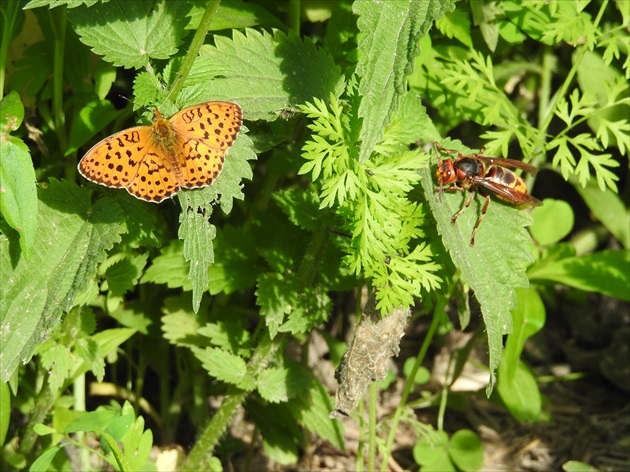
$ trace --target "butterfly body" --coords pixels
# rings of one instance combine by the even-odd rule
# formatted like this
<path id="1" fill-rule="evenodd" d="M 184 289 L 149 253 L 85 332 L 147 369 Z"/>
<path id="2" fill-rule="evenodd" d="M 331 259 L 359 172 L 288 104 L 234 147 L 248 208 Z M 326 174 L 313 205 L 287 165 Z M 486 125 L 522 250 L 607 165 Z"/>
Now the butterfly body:
<path id="1" fill-rule="evenodd" d="M 89 150 L 79 163 L 78 170 L 86 179 L 108 187 L 125 188 L 131 195 L 146 201 L 158 203 L 174 195 L 182 188 L 190 189 L 208 186 L 216 179 L 222 169 L 226 151 L 235 141 L 242 124 L 242 110 L 238 105 L 230 102 L 212 101 L 184 108 L 167 120 L 156 108 L 151 126 L 139 126 L 122 131 L 104 139 Z"/>

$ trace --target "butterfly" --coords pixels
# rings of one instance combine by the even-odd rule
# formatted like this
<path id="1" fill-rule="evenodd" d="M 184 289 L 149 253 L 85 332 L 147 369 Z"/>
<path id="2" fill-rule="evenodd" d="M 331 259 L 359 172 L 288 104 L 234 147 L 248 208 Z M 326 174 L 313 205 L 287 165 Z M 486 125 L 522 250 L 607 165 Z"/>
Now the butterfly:
<path id="1" fill-rule="evenodd" d="M 80 174 L 88 180 L 107 187 L 124 188 L 134 197 L 157 204 L 174 195 L 182 188 L 189 189 L 208 186 L 216 179 L 222 169 L 226 152 L 235 141 L 242 125 L 242 110 L 238 104 L 222 101 L 209 101 L 182 109 L 167 120 L 157 108 L 153 112 L 153 124 L 149 126 L 138 126 L 121 131 L 104 139 L 92 147 L 83 157 L 77 166 Z"/>

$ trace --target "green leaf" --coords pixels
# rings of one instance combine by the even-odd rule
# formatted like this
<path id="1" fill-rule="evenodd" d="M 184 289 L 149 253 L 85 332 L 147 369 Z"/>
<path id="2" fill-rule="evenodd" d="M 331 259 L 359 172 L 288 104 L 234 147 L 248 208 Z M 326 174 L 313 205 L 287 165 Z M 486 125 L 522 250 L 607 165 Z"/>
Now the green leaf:
<path id="1" fill-rule="evenodd" d="M 290 302 L 292 301 L 291 290 L 284 279 L 280 274 L 268 273 L 260 276 L 258 281 L 256 293 L 257 299 L 256 303 L 261 307 L 260 313 L 264 318 L 272 339 L 274 338 L 278 331 L 279 326 L 283 323 L 285 315 L 292 311 L 292 306 Z"/>
<path id="2" fill-rule="evenodd" d="M 256 380 L 256 386 L 262 398 L 272 403 L 286 402 L 291 398 L 302 398 L 309 393 L 309 389 L 313 380 L 312 373 L 297 363 L 285 361 L 285 365 L 281 367 L 273 367 L 266 369 L 260 374 Z"/>
<path id="3" fill-rule="evenodd" d="M 165 301 L 165 306 L 163 310 L 165 314 L 161 319 L 164 338 L 174 345 L 188 346 L 193 345 L 201 346 L 206 345 L 204 337 L 197 334 L 197 330 L 203 325 L 202 313 L 199 317 L 190 309 L 189 302 L 189 295 L 181 295 L 178 297 L 168 297 Z"/>
<path id="4" fill-rule="evenodd" d="M 450 458 L 459 470 L 470 471 L 476 471 L 481 470 L 484 464 L 484 455 L 483 444 L 476 433 L 467 429 L 463 429 L 455 432 L 451 437 L 448 450 Z"/>
<path id="5" fill-rule="evenodd" d="M 287 381 L 289 370 L 286 368 L 267 368 L 258 377 L 256 383 L 258 391 L 263 399 L 272 403 L 287 402 L 289 395 Z"/>
<path id="6" fill-rule="evenodd" d="M 80 375 L 88 371 L 93 369 L 96 363 L 101 363 L 103 359 L 116 351 L 119 347 L 136 333 L 136 329 L 120 328 L 115 328 L 102 331 L 92 336 L 91 340 L 97 344 L 98 348 L 96 351 L 101 357 L 96 360 L 87 356 L 84 357 L 81 364 L 74 364 L 73 371 L 69 378 L 74 380 Z"/>
<path id="7" fill-rule="evenodd" d="M 214 241 L 215 253 L 215 263 L 209 267 L 208 282 L 208 289 L 211 296 L 222 292 L 228 294 L 232 293 L 238 290 L 245 290 L 254 285 L 257 277 L 264 268 L 258 262 L 259 258 L 257 251 L 259 242 L 253 232 L 227 225 L 222 228 L 217 228 L 217 236 Z"/>
<path id="8" fill-rule="evenodd" d="M 9 383 L 3 381 L 0 385 L 0 446 L 4 446 L 8 429 L 10 423 L 11 407 L 12 409 L 11 403 L 12 397 L 9 388 Z"/>
<path id="9" fill-rule="evenodd" d="M 533 262 L 533 244 L 525 226 L 531 224 L 531 218 L 526 212 L 493 199 L 477 233 L 475 247 L 470 247 L 471 233 L 480 213 L 484 198 L 478 196 L 457 220 L 455 225 L 451 223 L 452 216 L 458 211 L 467 197 L 469 192 L 445 192 L 440 203 L 435 191 L 437 187 L 428 166 L 420 171 L 424 192 L 437 223 L 437 227 L 445 247 L 449 252 L 454 264 L 462 273 L 463 280 L 470 285 L 480 305 L 488 337 L 490 369 L 493 373 L 498 366 L 501 355 L 503 335 L 512 331 L 510 310 L 516 307 L 516 299 L 515 288 L 520 287 L 527 287 L 529 283 L 526 273 L 527 266 Z M 490 392 L 494 382 L 494 374 L 488 388 Z"/>
<path id="10" fill-rule="evenodd" d="M 447 434 L 442 431 L 436 431 L 428 430 L 413 447 L 413 456 L 416 463 L 420 465 L 423 471 L 432 471 L 455 472 L 456 468 L 451 461 L 447 451 L 449 439 Z"/>
<path id="11" fill-rule="evenodd" d="M 630 300 L 630 293 L 628 289 L 630 282 L 630 274 L 628 270 L 630 263 L 630 250 L 606 250 L 593 254 L 576 257 L 569 257 L 543 265 L 538 266 L 529 271 L 530 281 L 559 283 L 582 290 L 597 292 L 624 300 Z"/>
<path id="12" fill-rule="evenodd" d="M 20 246 L 26 258 L 30 258 L 37 232 L 37 207 L 36 176 L 29 150 L 21 139 L 11 136 L 10 133 L 18 129 L 24 117 L 24 108 L 17 92 L 12 91 L 0 101 L 0 154 L 1 158 L 0 173 L 0 212 L 8 224 L 20 234 Z"/>
<path id="13" fill-rule="evenodd" d="M 293 395 L 293 399 L 289 401 L 288 405 L 293 417 L 303 426 L 320 437 L 328 441 L 336 447 L 342 449 L 344 448 L 343 431 L 340 423 L 330 418 L 330 413 L 334 408 L 334 404 L 327 390 L 317 379 L 313 379 L 307 392 L 303 394 Z M 307 379 L 303 374 L 302 378 Z"/>
<path id="14" fill-rule="evenodd" d="M 440 31 L 441 33 L 449 38 L 455 38 L 466 46 L 472 49 L 473 47 L 471 35 L 471 24 L 468 12 L 462 9 L 460 9 L 446 13 L 443 17 L 436 21 L 436 26 Z M 472 9 L 477 3 L 473 2 L 470 4 Z"/>
<path id="15" fill-rule="evenodd" d="M 57 453 L 58 452 L 63 449 L 63 446 L 56 446 L 45 450 L 37 458 L 30 466 L 29 470 L 34 472 L 39 471 L 46 471 L 50 470 L 49 468 Z"/>
<path id="16" fill-rule="evenodd" d="M 241 0 L 230 0 L 228 1 L 223 1 L 212 18 L 209 29 L 211 31 L 215 31 L 231 29 L 243 29 L 258 26 L 264 26 L 276 29 L 283 29 L 286 25 L 275 16 L 270 13 L 268 9 L 260 5 L 245 2 Z M 191 19 L 189 24 L 186 29 L 196 30 L 207 7 L 205 3 L 197 2 L 193 2 L 193 7 L 189 15 Z"/>
<path id="17" fill-rule="evenodd" d="M 542 401 L 540 392 L 536 380 L 525 364 L 519 360 L 512 372 L 511 377 L 507 373 L 507 360 L 503 358 L 499 367 L 498 376 L 497 391 L 511 414 L 520 421 L 525 422 L 533 422 L 540 419 L 542 407 Z"/>
<path id="18" fill-rule="evenodd" d="M 244 360 L 240 357 L 217 348 L 210 348 L 202 349 L 193 346 L 191 349 L 194 354 L 202 363 L 203 368 L 213 377 L 217 379 L 244 388 L 243 381 L 247 372 L 247 366 Z"/>
<path id="19" fill-rule="evenodd" d="M 149 470 L 149 458 L 151 451 L 153 440 L 152 430 L 144 430 L 144 420 L 142 416 L 135 418 L 135 414 L 133 408 L 127 400 L 122 409 L 122 417 L 130 415 L 135 419 L 132 424 L 128 427 L 126 433 L 120 438 L 123 448 L 124 455 L 128 463 L 131 470 Z"/>
<path id="20" fill-rule="evenodd" d="M 538 332 L 544 327 L 546 319 L 546 314 L 545 307 L 537 291 L 532 288 L 520 288 L 516 290 L 517 296 L 517 305 L 516 309 L 512 310 L 514 331 L 507 337 L 504 354 L 505 365 L 502 374 L 506 376 L 504 380 L 505 384 L 509 389 L 509 385 L 514 375 L 514 371 L 518 366 L 526 341 Z"/>
<path id="21" fill-rule="evenodd" d="M 311 100 L 315 97 L 326 98 L 338 87 L 341 80 L 340 68 L 335 65 L 330 55 L 316 46 L 310 38 L 300 39 L 294 32 L 287 35 L 277 30 L 272 34 L 247 29 L 244 34 L 234 30 L 232 39 L 219 36 L 215 36 L 215 46 L 204 45 L 189 77 L 188 84 L 192 89 L 201 87 L 199 92 L 200 96 L 212 96 L 216 99 L 236 100 L 243 108 L 247 119 L 274 121 L 280 111 Z M 217 78 L 208 82 L 208 76 Z M 185 88 L 181 95 L 189 93 Z"/>
<path id="22" fill-rule="evenodd" d="M 630 213 L 622 200 L 616 193 L 609 189 L 601 190 L 591 179 L 585 187 L 574 184 L 574 187 L 578 192 L 596 218 L 617 238 L 624 248 L 630 249 Z"/>
<path id="23" fill-rule="evenodd" d="M 574 214 L 570 205 L 563 200 L 545 199 L 542 207 L 533 208 L 532 215 L 534 222 L 530 229 L 533 237 L 541 246 L 548 246 L 557 243 L 569 234 L 573 228 L 574 222 Z"/>
<path id="24" fill-rule="evenodd" d="M 116 261 L 107 267 L 105 274 L 108 284 L 110 292 L 114 295 L 121 296 L 136 286 L 148 259 L 149 253 L 132 256 L 128 256 L 123 254 L 119 254 Z"/>
<path id="25" fill-rule="evenodd" d="M 166 2 L 155 0 L 124 2 L 120 0 L 111 0 L 106 3 L 96 4 L 90 7 L 82 6 L 68 11 L 68 16 L 81 40 L 85 44 L 105 60 L 119 66 L 138 69 L 147 66 L 150 60 L 159 59 L 167 59 L 176 54 L 183 39 L 188 33 L 185 28 L 188 21 L 186 15 L 190 8 L 187 2 Z"/>
<path id="26" fill-rule="evenodd" d="M 314 187 L 311 186 L 305 190 L 300 188 L 289 188 L 277 191 L 273 194 L 273 198 L 292 223 L 300 228 L 311 231 L 319 229 L 323 222 L 319 210 L 319 199 Z"/>
<path id="27" fill-rule="evenodd" d="M 360 58 L 357 67 L 357 72 L 360 78 L 359 93 L 362 98 L 358 115 L 363 121 L 360 136 L 361 145 L 359 162 L 364 163 L 370 156 L 383 135 L 383 130 L 390 120 L 390 116 L 399 104 L 399 98 L 406 90 L 405 77 L 411 73 L 414 58 L 418 53 L 419 40 L 427 33 L 434 19 L 440 16 L 444 10 L 453 10 L 453 2 L 430 2 L 414 0 L 407 0 L 377 4 L 370 0 L 356 0 L 353 5 L 353 12 L 358 15 L 357 24 L 360 31 L 358 42 Z"/>
<path id="28" fill-rule="evenodd" d="M 38 213 L 38 231 L 35 241 L 35 250 L 28 261 L 16 252 L 17 238 L 9 234 L 7 238 L 0 239 L 0 271 L 6 278 L 0 288 L 0 322 L 5 328 L 1 334 L 0 343 L 3 347 L 3 359 L 0 375 L 0 381 L 7 381 L 18 364 L 29 360 L 36 346 L 42 342 L 63 314 L 73 306 L 75 296 L 86 288 L 89 281 L 95 274 L 97 265 L 105 259 L 107 251 L 120 241 L 120 236 L 125 230 L 123 217 L 117 205 L 108 198 L 102 198 L 92 206 L 86 194 L 74 184 L 52 180 L 46 189 L 41 189 Z"/>
<path id="29" fill-rule="evenodd" d="M 114 419 L 119 417 L 119 414 L 115 411 L 107 409 L 101 409 L 94 411 L 84 413 L 70 422 L 63 431 L 64 434 L 69 434 L 82 431 L 90 431 L 97 432 L 107 427 Z"/>
<path id="30" fill-rule="evenodd" d="M 185 291 L 190 291 L 192 288 L 192 283 L 188 277 L 189 271 L 189 265 L 184 256 L 183 251 L 183 243 L 180 241 L 174 241 L 169 245 L 162 249 L 161 254 L 153 259 L 152 265 L 148 267 L 141 279 L 141 283 L 151 282 L 161 284 L 165 284 L 170 288 L 181 288 Z"/>
<path id="31" fill-rule="evenodd" d="M 75 359 L 67 347 L 57 344 L 56 345 L 50 346 L 41 353 L 40 358 L 41 366 L 49 372 L 49 383 L 51 390 L 55 392 L 60 390 L 65 381 L 67 380 L 71 371 L 72 364 Z"/>
<path id="32" fill-rule="evenodd" d="M 246 160 L 256 158 L 252 148 L 254 143 L 242 133 L 228 152 L 224 166 L 216 181 L 211 186 L 197 190 L 180 192 L 178 196 L 182 209 L 180 215 L 180 225 L 178 235 L 184 242 L 183 247 L 183 253 L 186 261 L 190 262 L 189 277 L 192 284 L 193 298 L 193 308 L 197 313 L 203 295 L 208 289 L 208 268 L 214 261 L 214 254 L 213 241 L 216 236 L 216 227 L 210 223 L 214 202 L 218 200 L 223 211 L 227 213 L 231 211 L 234 198 L 243 199 L 241 180 L 245 178 L 251 179 L 252 175 L 251 167 Z"/>
<path id="33" fill-rule="evenodd" d="M 241 319 L 228 318 L 224 321 L 220 321 L 216 323 L 209 323 L 198 329 L 197 332 L 199 335 L 207 337 L 213 345 L 240 356 L 247 356 L 251 351 L 251 336 L 246 327 Z"/>
<path id="34" fill-rule="evenodd" d="M 298 457 L 298 446 L 300 445 L 301 431 L 296 423 L 291 411 L 288 409 L 286 404 L 272 404 L 266 403 L 263 405 L 253 402 L 249 405 L 249 412 L 257 425 L 260 429 L 266 456 L 282 464 L 293 464 L 297 462 Z"/>
<path id="35" fill-rule="evenodd" d="M 58 6 L 66 5 L 68 9 L 75 8 L 82 5 L 91 6 L 99 2 L 99 0 L 31 0 L 23 9 L 29 9 L 45 7 L 54 8 Z M 110 0 L 106 0 L 102 3 L 104 3 Z"/>
<path id="36" fill-rule="evenodd" d="M 68 147 L 65 152 L 65 156 L 69 156 L 90 140 L 116 118 L 121 115 L 121 111 L 115 109 L 111 102 L 107 100 L 99 100 L 86 103 L 80 110 L 77 117 L 73 120 L 70 132 Z"/>

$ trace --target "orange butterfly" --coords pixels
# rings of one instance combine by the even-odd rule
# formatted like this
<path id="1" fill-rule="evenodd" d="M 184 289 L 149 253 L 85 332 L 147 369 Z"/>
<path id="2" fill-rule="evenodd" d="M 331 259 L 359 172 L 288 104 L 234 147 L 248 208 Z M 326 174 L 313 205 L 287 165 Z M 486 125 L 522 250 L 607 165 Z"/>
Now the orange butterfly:
<path id="1" fill-rule="evenodd" d="M 238 104 L 221 101 L 209 101 L 185 108 L 167 120 L 156 108 L 153 112 L 153 125 L 130 128 L 103 139 L 88 151 L 79 162 L 78 169 L 82 176 L 95 183 L 114 188 L 126 188 L 131 195 L 149 202 L 159 203 L 175 194 L 182 188 L 190 189 L 208 186 L 216 179 L 222 169 L 226 152 L 235 141 L 242 125 L 242 110 Z"/>

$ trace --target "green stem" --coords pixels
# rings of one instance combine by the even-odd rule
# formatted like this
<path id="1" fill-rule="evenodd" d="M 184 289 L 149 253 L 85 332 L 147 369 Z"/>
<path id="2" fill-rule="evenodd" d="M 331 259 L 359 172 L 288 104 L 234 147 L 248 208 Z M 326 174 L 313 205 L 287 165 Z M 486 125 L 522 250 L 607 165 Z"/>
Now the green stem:
<path id="1" fill-rule="evenodd" d="M 560 99 L 566 96 L 568 90 L 586 53 L 589 49 L 587 45 L 582 45 L 573 61 L 573 65 L 555 96 L 551 105 L 545 109 L 546 115 L 540 127 L 541 134 L 546 134 L 547 131 L 555 114 L 555 110 Z M 597 17 L 594 22 L 595 27 L 599 24 L 609 0 L 604 0 L 601 6 Z"/>
<path id="2" fill-rule="evenodd" d="M 376 425 L 377 421 L 376 414 L 376 406 L 378 402 L 377 390 L 377 386 L 376 382 L 371 382 L 369 389 L 370 394 L 369 403 L 368 441 L 367 469 L 368 471 L 372 471 L 376 470 L 375 466 L 376 450 L 377 452 L 376 443 Z"/>
<path id="3" fill-rule="evenodd" d="M 288 23 L 288 27 L 299 35 L 300 33 L 301 11 L 301 0 L 289 0 Z"/>
<path id="4" fill-rule="evenodd" d="M 255 380 L 259 375 L 277 355 L 286 338 L 286 334 L 279 334 L 272 341 L 268 332 L 264 331 L 252 356 L 247 366 L 247 373 L 241 383 L 248 389 L 242 389 L 235 386 L 230 387 L 224 401 L 200 436 L 183 465 L 181 471 L 188 471 L 207 470 L 215 448 L 233 417 L 238 407 L 243 404 L 251 390 L 255 388 Z M 326 229 L 321 229 L 313 234 L 296 275 L 298 290 L 311 286 L 317 274 L 318 261 L 324 259 L 322 254 L 326 247 L 328 233 Z"/>
<path id="5" fill-rule="evenodd" d="M 178 79 L 174 81 L 167 96 L 172 96 L 172 101 L 174 102 L 182 88 L 189 73 L 194 63 L 198 56 L 201 47 L 204 43 L 213 17 L 217 10 L 220 4 L 220 0 L 211 0 L 208 5 L 194 36 L 189 49 L 182 63 L 179 73 Z"/>
<path id="6" fill-rule="evenodd" d="M 17 16 L 20 8 L 20 2 L 15 1 L 11 1 L 6 4 L 6 15 L 3 19 L 3 28 L 0 46 L 0 101 L 4 96 L 6 70 L 8 58 L 8 50 L 12 39 Z"/>
<path id="7" fill-rule="evenodd" d="M 402 417 L 404 411 L 407 406 L 407 400 L 412 390 L 417 372 L 421 365 L 426 355 L 427 351 L 440 323 L 446 302 L 442 301 L 437 304 L 433 314 L 433 318 L 430 326 L 414 364 L 410 373 L 407 377 L 400 401 L 394 414 L 391 424 L 387 441 L 383 449 L 384 455 L 380 471 L 386 472 L 389 457 L 393 443 L 395 439 L 398 425 Z"/>
<path id="8" fill-rule="evenodd" d="M 54 63 L 53 86 L 53 117 L 56 135 L 59 143 L 60 155 L 64 155 L 67 145 L 67 139 L 65 125 L 65 114 L 63 109 L 64 65 L 65 41 L 67 21 L 65 8 L 57 8 L 50 11 L 51 25 L 54 33 L 54 55 L 53 59 Z"/>
<path id="9" fill-rule="evenodd" d="M 181 468 L 182 471 L 188 471 L 209 470 L 210 462 L 215 448 L 233 417 L 238 407 L 244 403 L 249 392 L 232 385 L 228 390 L 224 401 L 200 436 Z M 266 333 L 261 340 L 248 364 L 246 378 L 243 383 L 249 383 L 253 386 L 253 382 L 259 372 L 263 370 L 275 356 L 281 345 L 284 336 L 277 336 L 273 341 Z"/>

